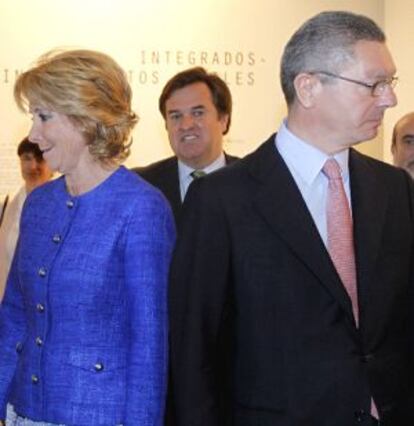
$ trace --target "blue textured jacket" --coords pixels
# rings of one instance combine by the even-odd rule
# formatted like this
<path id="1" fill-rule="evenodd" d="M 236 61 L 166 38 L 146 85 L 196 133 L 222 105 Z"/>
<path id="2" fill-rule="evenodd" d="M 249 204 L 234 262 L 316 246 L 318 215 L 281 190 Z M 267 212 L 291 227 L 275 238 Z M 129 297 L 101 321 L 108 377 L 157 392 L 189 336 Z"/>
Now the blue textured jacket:
<path id="1" fill-rule="evenodd" d="M 8 280 L 6 294 L 0 312 L 0 418 L 4 418 L 7 401 L 12 403 L 19 414 L 32 419 L 68 425 L 142 426 L 162 424 L 166 386 L 167 352 L 167 313 L 166 300 L 168 271 L 175 233 L 171 211 L 162 195 L 135 174 L 121 167 L 95 189 L 78 197 L 71 197 L 66 191 L 64 178 L 60 178 L 37 189 L 28 197 L 22 216 L 19 243 Z"/>

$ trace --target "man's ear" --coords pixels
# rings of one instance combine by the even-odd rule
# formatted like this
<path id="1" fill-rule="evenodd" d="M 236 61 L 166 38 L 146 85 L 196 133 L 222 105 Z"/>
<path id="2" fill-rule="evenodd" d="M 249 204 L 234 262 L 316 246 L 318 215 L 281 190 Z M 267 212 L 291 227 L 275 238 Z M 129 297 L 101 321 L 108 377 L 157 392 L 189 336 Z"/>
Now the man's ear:
<path id="1" fill-rule="evenodd" d="M 222 114 L 219 118 L 220 124 L 221 122 L 222 133 L 223 135 L 227 133 L 228 129 L 229 121 L 230 119 L 229 114 Z"/>
<path id="2" fill-rule="evenodd" d="M 310 108 L 314 105 L 315 97 L 317 91 L 321 84 L 319 79 L 313 75 L 306 73 L 301 73 L 296 76 L 294 80 L 294 84 L 296 95 L 296 100 L 305 108 Z"/>

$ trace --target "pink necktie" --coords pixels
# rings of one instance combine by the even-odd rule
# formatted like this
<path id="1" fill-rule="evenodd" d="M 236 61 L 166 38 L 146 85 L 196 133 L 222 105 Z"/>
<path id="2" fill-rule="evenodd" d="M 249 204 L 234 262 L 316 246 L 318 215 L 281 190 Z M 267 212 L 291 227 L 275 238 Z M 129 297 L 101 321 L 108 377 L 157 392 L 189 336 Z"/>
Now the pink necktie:
<path id="1" fill-rule="evenodd" d="M 358 327 L 358 305 L 356 276 L 355 257 L 353 239 L 353 224 L 349 205 L 343 184 L 340 167 L 335 159 L 331 158 L 326 161 L 322 171 L 329 179 L 326 210 L 327 216 L 327 244 L 329 253 L 344 286 L 351 300 L 355 320 Z"/>
<path id="2" fill-rule="evenodd" d="M 356 274 L 355 257 L 353 239 L 353 224 L 349 205 L 344 188 L 340 168 L 336 160 L 332 158 L 327 160 L 322 170 L 329 180 L 326 211 L 327 217 L 328 251 L 352 303 L 353 312 L 356 323 L 358 327 L 358 303 Z M 374 401 L 371 398 L 371 415 L 378 419 L 378 412 Z"/>

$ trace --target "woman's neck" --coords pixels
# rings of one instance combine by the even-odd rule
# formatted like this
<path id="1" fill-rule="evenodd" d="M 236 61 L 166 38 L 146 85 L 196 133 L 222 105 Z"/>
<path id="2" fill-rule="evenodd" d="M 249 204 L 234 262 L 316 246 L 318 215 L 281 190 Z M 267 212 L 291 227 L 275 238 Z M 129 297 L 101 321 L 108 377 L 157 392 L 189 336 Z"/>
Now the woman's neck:
<path id="1" fill-rule="evenodd" d="M 85 172 L 77 172 L 65 174 L 65 178 L 67 190 L 72 196 L 76 196 L 81 195 L 88 192 L 96 187 L 108 178 L 118 167 L 117 165 L 108 166 L 101 164 L 103 163 L 96 162 L 90 163 Z"/>

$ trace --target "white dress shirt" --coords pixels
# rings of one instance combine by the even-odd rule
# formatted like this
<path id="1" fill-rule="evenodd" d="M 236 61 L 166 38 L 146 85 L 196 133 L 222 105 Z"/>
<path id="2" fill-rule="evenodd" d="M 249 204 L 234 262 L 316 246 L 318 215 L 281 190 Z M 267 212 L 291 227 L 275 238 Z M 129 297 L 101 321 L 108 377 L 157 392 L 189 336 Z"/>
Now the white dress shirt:
<path id="1" fill-rule="evenodd" d="M 328 183 L 328 179 L 322 171 L 323 166 L 328 158 L 334 158 L 338 163 L 340 167 L 343 179 L 346 195 L 350 203 L 350 196 L 349 171 L 348 165 L 349 151 L 348 148 L 336 154 L 332 157 L 321 151 L 309 143 L 295 136 L 287 127 L 285 120 L 280 127 L 275 139 L 276 147 L 286 164 L 296 183 L 324 243 L 327 244 L 326 202 L 327 198 Z"/>

